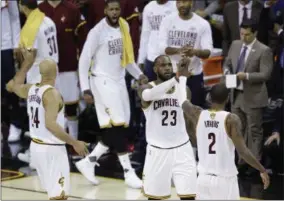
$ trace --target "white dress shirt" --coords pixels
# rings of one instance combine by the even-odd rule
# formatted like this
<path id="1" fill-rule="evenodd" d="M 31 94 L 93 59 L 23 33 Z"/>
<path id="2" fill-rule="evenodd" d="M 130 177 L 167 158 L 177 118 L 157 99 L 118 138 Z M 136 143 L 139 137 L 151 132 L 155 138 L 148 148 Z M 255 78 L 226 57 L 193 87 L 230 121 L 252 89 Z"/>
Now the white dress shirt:
<path id="1" fill-rule="evenodd" d="M 252 0 L 247 4 L 245 6 L 240 3 L 241 2 L 237 2 L 239 3 L 239 26 L 242 22 L 244 13 L 244 8 L 247 8 L 247 17 L 250 19 L 251 18 L 252 8 L 253 1 Z"/>
<path id="2" fill-rule="evenodd" d="M 245 45 L 247 48 L 247 49 L 245 57 L 244 65 L 246 65 L 246 62 L 251 51 L 255 51 L 253 48 L 253 46 L 256 41 L 256 39 L 254 39 L 251 43 L 247 45 L 245 44 L 243 44 L 241 49 L 240 54 L 241 56 L 242 50 L 243 52 Z M 243 90 L 243 81 L 240 81 L 240 84 L 237 88 L 237 89 L 242 90 Z M 246 74 L 246 78 L 247 80 L 249 79 L 249 75 L 247 72 Z"/>

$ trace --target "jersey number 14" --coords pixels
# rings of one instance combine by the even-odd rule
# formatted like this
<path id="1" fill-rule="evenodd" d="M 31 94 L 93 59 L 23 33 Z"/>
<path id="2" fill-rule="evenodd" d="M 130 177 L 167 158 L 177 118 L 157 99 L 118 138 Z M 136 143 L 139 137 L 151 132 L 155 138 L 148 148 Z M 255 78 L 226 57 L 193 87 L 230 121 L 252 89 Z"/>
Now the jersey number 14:
<path id="1" fill-rule="evenodd" d="M 31 123 L 32 127 L 34 127 L 38 128 L 40 122 L 38 118 L 38 108 L 35 108 L 35 111 L 33 107 L 29 108 L 31 109 Z"/>

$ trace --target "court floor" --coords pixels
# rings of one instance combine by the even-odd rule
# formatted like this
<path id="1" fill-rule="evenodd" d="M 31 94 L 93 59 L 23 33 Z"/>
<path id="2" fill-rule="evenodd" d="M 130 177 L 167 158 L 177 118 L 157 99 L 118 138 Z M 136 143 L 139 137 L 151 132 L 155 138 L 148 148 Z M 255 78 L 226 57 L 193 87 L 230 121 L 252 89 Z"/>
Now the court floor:
<path id="1" fill-rule="evenodd" d="M 146 198 L 142 195 L 140 190 L 126 187 L 123 180 L 103 177 L 97 177 L 101 181 L 100 185 L 96 186 L 91 185 L 83 176 L 78 173 L 71 173 L 71 192 L 68 200 L 86 200 L 90 199 L 107 200 L 145 200 Z M 2 200 L 17 200 L 21 199 L 28 200 L 40 200 L 47 199 L 47 196 L 43 189 L 40 187 L 40 183 L 37 176 L 29 176 L 27 177 L 18 178 L 10 180 L 2 181 L 1 187 L 2 193 Z M 171 200 L 175 200 L 179 198 L 176 196 L 174 188 L 172 188 L 172 195 Z M 248 198 L 241 198 L 244 199 L 250 199 Z"/>

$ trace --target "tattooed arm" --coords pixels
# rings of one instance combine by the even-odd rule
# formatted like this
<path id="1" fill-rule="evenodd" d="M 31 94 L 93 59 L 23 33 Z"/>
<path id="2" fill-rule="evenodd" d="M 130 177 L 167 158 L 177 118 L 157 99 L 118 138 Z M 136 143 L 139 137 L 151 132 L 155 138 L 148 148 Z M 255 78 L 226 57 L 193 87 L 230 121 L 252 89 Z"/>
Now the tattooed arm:
<path id="1" fill-rule="evenodd" d="M 233 114 L 229 114 L 226 121 L 226 127 L 227 131 L 235 146 L 237 151 L 242 158 L 250 165 L 256 169 L 261 172 L 261 175 L 264 185 L 265 190 L 269 185 L 270 181 L 269 182 L 269 177 L 265 169 L 259 162 L 247 147 L 242 136 L 241 130 L 241 126 L 242 127 L 240 118 L 237 115 Z"/>

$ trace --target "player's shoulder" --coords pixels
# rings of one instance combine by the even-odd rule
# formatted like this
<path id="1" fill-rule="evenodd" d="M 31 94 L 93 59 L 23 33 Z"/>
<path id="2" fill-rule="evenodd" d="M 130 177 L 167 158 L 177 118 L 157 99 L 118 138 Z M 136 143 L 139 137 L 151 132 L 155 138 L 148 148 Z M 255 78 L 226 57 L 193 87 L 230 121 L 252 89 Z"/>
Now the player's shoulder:
<path id="1" fill-rule="evenodd" d="M 62 4 L 63 2 L 64 7 L 71 10 L 76 11 L 78 10 L 78 7 L 72 3 L 67 1 L 63 1 Z"/>
<path id="2" fill-rule="evenodd" d="M 43 93 L 43 99 L 54 100 L 59 100 L 57 99 L 61 97 L 61 96 L 59 92 L 56 88 L 50 86 L 49 88 L 48 85 Z"/>
<path id="3" fill-rule="evenodd" d="M 56 27 L 56 26 L 53 20 L 47 16 L 45 16 L 43 20 L 43 25 L 46 26 L 52 26 Z"/>
<path id="4" fill-rule="evenodd" d="M 143 13 L 144 11 L 147 12 L 152 9 L 153 9 L 157 6 L 157 2 L 155 1 L 150 1 L 144 8 L 144 9 Z"/>
<path id="5" fill-rule="evenodd" d="M 211 27 L 210 26 L 209 22 L 200 16 L 195 13 L 193 13 L 193 17 L 196 22 L 197 20 L 198 25 L 203 25 L 198 27 L 204 27 L 204 25 L 207 26 Z"/>
<path id="6" fill-rule="evenodd" d="M 226 124 L 231 125 L 235 125 L 240 123 L 241 121 L 238 115 L 237 115 L 233 113 L 229 113 L 229 111 L 226 119 Z"/>
<path id="7" fill-rule="evenodd" d="M 178 13 L 176 12 L 174 12 L 168 15 L 163 18 L 162 23 L 171 24 L 171 23 L 175 23 L 179 18 Z"/>

